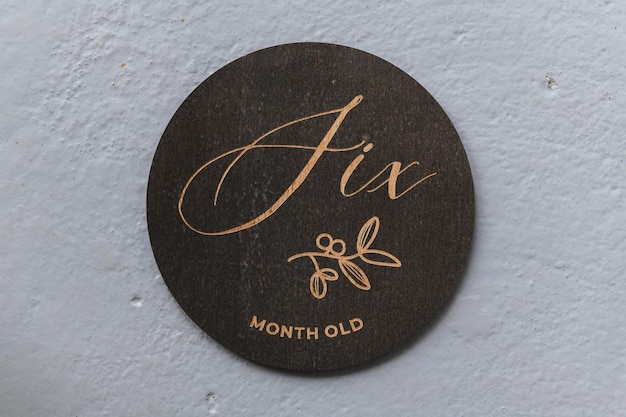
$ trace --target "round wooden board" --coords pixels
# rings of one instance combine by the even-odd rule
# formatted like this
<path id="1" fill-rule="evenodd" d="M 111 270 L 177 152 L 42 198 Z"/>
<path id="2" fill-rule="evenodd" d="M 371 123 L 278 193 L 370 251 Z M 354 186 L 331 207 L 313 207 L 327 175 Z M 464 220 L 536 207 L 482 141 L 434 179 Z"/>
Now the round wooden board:
<path id="1" fill-rule="evenodd" d="M 236 353 L 265 365 L 294 370 L 331 370 L 359 364 L 386 353 L 416 336 L 436 319 L 454 295 L 467 260 L 473 231 L 474 199 L 470 167 L 459 136 L 441 107 L 420 84 L 392 64 L 360 50 L 329 44 L 301 43 L 277 46 L 249 54 L 223 67 L 198 86 L 181 105 L 165 130 L 154 157 L 148 185 L 147 212 L 150 237 L 157 264 L 171 292 L 188 316 L 214 339 Z"/>

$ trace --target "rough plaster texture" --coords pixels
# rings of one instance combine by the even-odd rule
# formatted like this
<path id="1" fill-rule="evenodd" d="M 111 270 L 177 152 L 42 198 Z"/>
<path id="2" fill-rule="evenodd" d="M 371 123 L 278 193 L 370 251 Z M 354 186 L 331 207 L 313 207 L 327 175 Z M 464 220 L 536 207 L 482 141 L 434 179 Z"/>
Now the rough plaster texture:
<path id="1" fill-rule="evenodd" d="M 615 1 L 355 1 L 231 1 L 179 4 L 158 0 L 96 2 L 4 0 L 0 6 L 0 357 L 0 416 L 443 416 L 626 416 L 626 282 L 625 172 L 626 90 L 626 3 Z M 220 67 L 246 53 L 272 45 L 297 41 L 332 42 L 369 51 L 399 66 L 425 86 L 451 116 L 465 145 L 474 174 L 477 205 L 475 241 L 465 280 L 453 304 L 430 332 L 395 354 L 353 371 L 314 376 L 273 371 L 235 356 L 203 334 L 181 311 L 160 277 L 150 249 L 145 218 L 145 190 L 152 156 L 169 118 L 194 87 Z"/>

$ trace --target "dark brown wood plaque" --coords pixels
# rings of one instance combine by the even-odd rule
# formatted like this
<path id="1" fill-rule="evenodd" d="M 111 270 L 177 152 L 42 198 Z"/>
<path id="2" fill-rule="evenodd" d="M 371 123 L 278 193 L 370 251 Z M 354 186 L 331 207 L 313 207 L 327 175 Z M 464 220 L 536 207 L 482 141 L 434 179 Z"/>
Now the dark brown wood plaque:
<path id="1" fill-rule="evenodd" d="M 242 356 L 266 365 L 295 370 L 330 370 L 359 364 L 395 349 L 430 325 L 452 298 L 460 280 L 469 251 L 473 228 L 474 200 L 470 168 L 461 141 L 449 118 L 426 90 L 400 69 L 370 54 L 342 46 L 313 43 L 299 43 L 268 48 L 240 58 L 208 77 L 181 105 L 164 132 L 154 158 L 148 185 L 147 212 L 150 237 L 157 264 L 173 296 L 192 320 L 218 342 Z"/>

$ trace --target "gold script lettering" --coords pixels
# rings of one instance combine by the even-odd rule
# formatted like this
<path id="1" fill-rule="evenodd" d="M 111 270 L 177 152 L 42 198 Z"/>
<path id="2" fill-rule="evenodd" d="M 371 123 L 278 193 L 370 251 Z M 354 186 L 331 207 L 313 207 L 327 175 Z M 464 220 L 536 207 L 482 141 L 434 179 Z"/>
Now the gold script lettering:
<path id="1" fill-rule="evenodd" d="M 289 122 L 275 128 L 263 134 L 248 145 L 230 150 L 210 160 L 201 166 L 188 180 L 184 186 L 178 201 L 178 212 L 183 222 L 188 228 L 201 235 L 214 236 L 232 234 L 252 227 L 260 223 L 275 213 L 304 182 L 324 153 L 329 152 L 343 152 L 356 150 L 365 144 L 364 140 L 353 146 L 342 148 L 334 148 L 329 146 L 333 138 L 349 112 L 357 106 L 363 99 L 363 95 L 357 95 L 344 107 L 319 113 Z M 293 181 L 273 204 L 258 216 L 240 225 L 219 231 L 211 231 L 201 230 L 191 224 L 183 213 L 183 204 L 187 191 L 191 184 L 201 172 L 214 163 L 227 157 L 233 156 L 232 160 L 224 171 L 217 185 L 213 199 L 213 205 L 217 205 L 218 197 L 225 179 L 228 174 L 237 162 L 248 152 L 254 149 L 266 149 L 269 148 L 297 149 L 313 151 L 312 155 Z M 396 187 L 398 177 L 411 167 L 420 164 L 415 161 L 402 168 L 400 162 L 395 161 L 389 164 L 364 185 L 353 192 L 346 192 L 346 184 L 363 159 L 365 153 L 372 149 L 373 144 L 367 144 L 363 149 L 363 154 L 357 156 L 346 169 L 341 179 L 340 192 L 346 197 L 350 197 L 371 186 L 373 182 L 382 177 L 389 170 L 388 178 L 372 188 L 367 189 L 368 193 L 375 191 L 388 184 L 388 194 L 391 199 L 397 199 L 422 182 L 436 174 L 436 171 L 424 177 L 402 192 L 398 193 Z M 276 132 L 289 126 L 308 120 L 332 114 L 338 114 L 330 128 L 317 146 L 294 145 L 288 144 L 266 144 L 260 143 L 266 138 Z"/>
<path id="2" fill-rule="evenodd" d="M 365 157 L 365 153 L 369 152 L 373 148 L 373 144 L 369 143 L 362 150 L 363 154 L 357 156 L 345 170 L 340 183 L 340 192 L 346 197 L 352 197 L 365 189 L 382 176 L 388 170 L 390 170 L 388 178 L 384 180 L 378 185 L 366 191 L 370 193 L 378 190 L 386 184 L 388 185 L 388 195 L 390 199 L 394 200 L 399 198 L 421 183 L 438 173 L 434 172 L 426 176 L 421 178 L 403 191 L 397 194 L 397 183 L 398 177 L 412 167 L 420 164 L 416 161 L 412 162 L 403 168 L 399 161 L 394 161 L 390 163 L 362 186 L 353 192 L 346 192 L 346 187 L 349 180 L 356 169 Z"/>
<path id="3" fill-rule="evenodd" d="M 330 142 L 348 113 L 361 102 L 364 97 L 358 94 L 349 104 L 342 108 L 320 113 L 284 124 L 264 134 L 245 147 L 237 148 L 223 154 L 207 162 L 194 173 L 185 185 L 179 199 L 178 206 L 179 215 L 187 227 L 200 234 L 210 236 L 230 234 L 253 227 L 269 217 L 300 187 L 324 152 L 329 151 L 339 152 L 357 149 L 364 143 L 348 148 L 327 148 Z M 191 183 L 201 171 L 213 163 L 229 155 L 239 153 L 229 165 L 223 174 L 217 187 L 214 199 L 214 205 L 216 205 L 221 186 L 226 176 L 235 163 L 239 160 L 251 149 L 269 147 L 280 148 L 305 149 L 314 150 L 313 154 L 296 178 L 284 192 L 267 210 L 257 217 L 241 225 L 221 231 L 213 232 L 202 231 L 190 225 L 183 213 L 182 206 L 186 191 Z M 314 147 L 293 145 L 260 145 L 259 142 L 273 133 L 290 125 L 314 118 L 335 113 L 339 113 L 335 121 L 318 146 Z"/>

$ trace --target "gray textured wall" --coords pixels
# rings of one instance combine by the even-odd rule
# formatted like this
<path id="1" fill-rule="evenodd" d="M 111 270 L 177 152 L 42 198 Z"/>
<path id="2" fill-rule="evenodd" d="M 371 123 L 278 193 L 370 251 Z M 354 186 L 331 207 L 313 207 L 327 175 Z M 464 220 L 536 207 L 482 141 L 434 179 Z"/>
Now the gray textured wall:
<path id="1" fill-rule="evenodd" d="M 0 10 L 0 416 L 364 416 L 626 416 L 626 297 L 625 129 L 626 3 L 615 1 L 342 1 L 295 2 L 287 0 L 202 2 L 176 5 L 160 0 L 96 2 L 3 0 Z M 332 42 L 359 48 L 394 63 L 419 81 L 444 107 L 460 133 L 473 169 L 477 202 L 475 242 L 464 283 L 449 310 L 425 337 L 393 356 L 354 372 L 315 377 L 273 371 L 233 355 L 203 334 L 182 312 L 163 283 L 151 253 L 145 221 L 145 191 L 151 159 L 164 128 L 181 102 L 199 83 L 223 65 L 247 53 L 267 46 L 298 41 Z"/>

